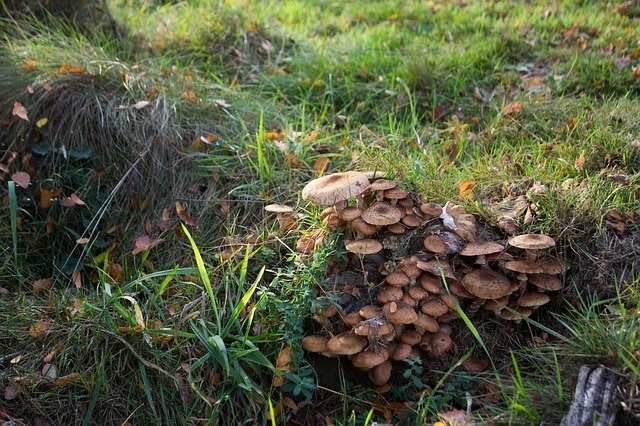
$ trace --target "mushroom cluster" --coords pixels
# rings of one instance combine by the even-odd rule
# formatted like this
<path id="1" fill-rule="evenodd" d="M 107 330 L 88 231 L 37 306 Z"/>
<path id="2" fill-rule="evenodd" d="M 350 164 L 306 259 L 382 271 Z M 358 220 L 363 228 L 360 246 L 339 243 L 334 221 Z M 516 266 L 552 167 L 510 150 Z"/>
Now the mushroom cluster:
<path id="1" fill-rule="evenodd" d="M 443 206 L 423 200 L 417 195 L 401 189 L 393 181 L 376 177 L 373 173 L 345 172 L 322 177 L 309 183 L 303 190 L 303 198 L 328 207 L 322 213 L 323 223 L 330 229 L 344 228 L 344 244 L 354 264 L 364 266 L 364 282 L 375 289 L 374 298 L 363 306 L 325 310 L 325 318 L 339 317 L 341 321 L 334 321 L 331 338 L 313 334 L 302 339 L 305 350 L 329 356 L 348 355 L 355 366 L 368 371 L 370 378 L 375 385 L 386 384 L 391 374 L 392 360 L 399 361 L 422 352 L 434 356 L 442 355 L 452 347 L 450 322 L 458 317 L 460 308 L 470 317 L 481 308 L 492 312 L 504 320 L 519 320 L 551 300 L 547 292 L 560 290 L 562 283 L 559 277 L 565 268 L 561 261 L 545 255 L 544 251 L 554 246 L 556 241 L 545 235 L 529 234 L 514 237 L 504 243 L 479 237 L 477 220 L 461 206 L 447 203 Z"/>

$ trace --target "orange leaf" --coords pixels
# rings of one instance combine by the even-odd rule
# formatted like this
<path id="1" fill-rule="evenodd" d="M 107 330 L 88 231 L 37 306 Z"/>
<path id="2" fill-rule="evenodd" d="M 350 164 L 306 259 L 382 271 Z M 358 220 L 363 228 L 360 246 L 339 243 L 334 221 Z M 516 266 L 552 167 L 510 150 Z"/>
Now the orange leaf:
<path id="1" fill-rule="evenodd" d="M 108 275 L 117 283 L 123 282 L 124 278 L 124 272 L 123 268 L 120 264 L 116 263 L 113 263 L 108 266 L 107 271 Z"/>
<path id="2" fill-rule="evenodd" d="M 53 203 L 53 199 L 59 196 L 61 192 L 59 189 L 53 189 L 49 190 L 49 189 L 42 188 L 40 192 L 40 201 L 39 206 L 44 209 L 48 209 Z"/>
<path id="3" fill-rule="evenodd" d="M 473 180 L 470 180 L 466 179 L 468 180 L 463 180 L 459 185 L 459 196 L 462 198 L 469 198 L 473 197 L 473 189 L 475 186 L 477 182 Z"/>
<path id="4" fill-rule="evenodd" d="M 195 89 L 189 88 L 182 93 L 181 98 L 189 102 L 194 102 L 198 99 L 196 90 Z"/>
<path id="5" fill-rule="evenodd" d="M 284 140 L 285 136 L 284 132 L 270 131 L 272 132 L 266 132 L 265 134 L 265 138 L 272 141 L 277 140 L 275 141 L 280 141 Z"/>
<path id="6" fill-rule="evenodd" d="M 582 171 L 583 169 L 586 158 L 585 159 L 584 150 L 576 160 L 575 163 L 575 167 L 578 171 Z"/>
<path id="7" fill-rule="evenodd" d="M 26 109 L 20 102 L 16 101 L 14 101 L 14 106 L 12 112 L 13 115 L 18 117 L 28 122 L 29 122 L 28 114 Z"/>
<path id="8" fill-rule="evenodd" d="M 65 386 L 69 384 L 77 383 L 81 381 L 81 376 L 77 373 L 71 373 L 69 374 L 61 377 L 54 381 L 54 385 L 57 386 Z"/>
<path id="9" fill-rule="evenodd" d="M 330 161 L 328 157 L 319 157 L 314 161 L 313 168 L 319 175 L 323 175 L 326 170 Z"/>
<path id="10" fill-rule="evenodd" d="M 80 289 L 82 286 L 82 281 L 81 272 L 77 270 L 73 272 L 72 276 L 72 280 L 77 289 Z"/>
<path id="11" fill-rule="evenodd" d="M 38 63 L 36 60 L 32 59 L 28 59 L 24 61 L 24 63 L 27 69 L 31 70 L 36 68 L 38 64 Z"/>
<path id="12" fill-rule="evenodd" d="M 30 327 L 29 332 L 30 336 L 34 338 L 38 338 L 38 339 L 43 337 L 47 334 L 46 333 L 50 327 L 50 324 L 46 322 L 42 321 L 34 323 Z"/>
<path id="13" fill-rule="evenodd" d="M 317 138 L 318 134 L 318 132 L 314 130 L 314 131 L 311 132 L 307 139 L 307 142 L 312 142 Z"/>
<path id="14" fill-rule="evenodd" d="M 15 172 L 11 177 L 11 178 L 16 184 L 22 188 L 27 189 L 30 183 L 30 176 L 28 173 L 24 172 Z"/>
<path id="15" fill-rule="evenodd" d="M 69 64 L 65 63 L 59 68 L 59 72 L 62 74 L 81 74 L 85 73 L 86 69 L 82 67 L 78 66 L 72 66 Z"/>
<path id="16" fill-rule="evenodd" d="M 187 224 L 194 227 L 195 223 L 193 219 L 192 219 L 187 210 L 182 204 L 182 203 L 178 201 L 175 203 L 176 211 L 181 220 Z"/>
<path id="17" fill-rule="evenodd" d="M 504 115 L 508 115 L 516 113 L 520 113 L 523 112 L 523 106 L 521 103 L 515 102 L 516 103 L 511 103 L 506 105 L 502 110 L 502 114 Z"/>
<path id="18" fill-rule="evenodd" d="M 54 281 L 52 278 L 44 278 L 46 279 L 42 279 L 36 280 L 33 284 L 33 291 L 37 293 L 43 291 L 47 289 L 53 285 Z"/>
<path id="19" fill-rule="evenodd" d="M 144 199 L 140 204 L 140 211 L 142 211 L 146 210 L 149 206 L 153 198 L 151 193 L 150 193 L 146 195 Z"/>

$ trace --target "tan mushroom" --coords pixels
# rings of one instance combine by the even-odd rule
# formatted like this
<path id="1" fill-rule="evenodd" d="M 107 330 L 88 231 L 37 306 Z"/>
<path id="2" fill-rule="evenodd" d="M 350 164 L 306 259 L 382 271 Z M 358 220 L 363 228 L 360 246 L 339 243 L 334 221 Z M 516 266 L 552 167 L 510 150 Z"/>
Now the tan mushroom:
<path id="1" fill-rule="evenodd" d="M 359 172 L 349 171 L 327 175 L 311 181 L 303 188 L 302 195 L 303 199 L 314 202 L 320 205 L 329 205 L 338 204 L 341 208 L 345 206 L 348 199 L 358 196 L 369 189 L 370 185 L 369 180 L 365 174 Z"/>
<path id="2" fill-rule="evenodd" d="M 361 217 L 357 217 L 350 222 L 351 229 L 356 232 L 357 238 L 361 238 L 363 236 L 370 236 L 375 234 L 379 229 L 375 226 L 365 222 Z"/>
<path id="3" fill-rule="evenodd" d="M 309 236 L 303 236 L 296 242 L 296 250 L 301 253 L 306 254 L 315 251 L 317 244 L 317 240 Z"/>
<path id="4" fill-rule="evenodd" d="M 361 369 L 366 370 L 370 369 L 384 362 L 389 358 L 389 354 L 387 348 L 379 348 L 377 351 L 371 348 L 367 349 L 352 355 L 351 360 L 354 366 Z"/>
<path id="5" fill-rule="evenodd" d="M 360 315 L 358 311 L 355 311 L 345 315 L 342 317 L 343 321 L 346 325 L 353 326 L 365 319 L 364 317 Z"/>
<path id="6" fill-rule="evenodd" d="M 560 275 L 566 273 L 567 266 L 565 262 L 559 259 L 555 258 L 540 258 L 537 263 L 541 266 L 544 271 L 544 273 L 552 275 Z"/>
<path id="7" fill-rule="evenodd" d="M 443 354 L 450 349 L 452 345 L 452 341 L 449 335 L 441 332 L 439 332 L 431 336 L 429 344 L 430 351 L 431 355 L 435 356 L 439 356 Z"/>
<path id="8" fill-rule="evenodd" d="M 399 188 L 395 187 L 387 190 L 385 190 L 383 195 L 385 199 L 390 200 L 392 200 L 392 202 L 402 199 L 406 198 L 408 196 L 408 192 Z"/>
<path id="9" fill-rule="evenodd" d="M 412 346 L 404 343 L 399 343 L 395 348 L 392 353 L 391 358 L 396 361 L 401 361 L 411 356 L 412 352 Z"/>
<path id="10" fill-rule="evenodd" d="M 368 376 L 372 383 L 376 386 L 382 386 L 386 384 L 389 380 L 391 376 L 392 370 L 392 362 L 389 360 L 387 360 L 382 363 L 375 366 L 368 372 Z"/>
<path id="11" fill-rule="evenodd" d="M 411 282 L 410 278 L 402 272 L 398 271 L 395 271 L 386 276 L 385 281 L 387 284 L 398 287 L 403 287 Z"/>
<path id="12" fill-rule="evenodd" d="M 399 223 L 392 224 L 387 226 L 386 229 L 389 232 L 395 234 L 402 234 L 406 233 L 407 229 L 402 223 L 398 222 Z"/>
<path id="13" fill-rule="evenodd" d="M 404 343 L 413 346 L 419 344 L 421 340 L 421 334 L 414 330 L 406 330 L 399 336 L 398 340 L 402 343 Z"/>
<path id="14" fill-rule="evenodd" d="M 415 263 L 411 262 L 412 263 L 404 263 L 400 265 L 399 264 L 398 271 L 399 271 L 403 273 L 408 277 L 411 279 L 417 278 L 418 277 L 422 274 L 422 270 L 419 269 Z"/>
<path id="15" fill-rule="evenodd" d="M 404 294 L 402 289 L 400 287 L 390 286 L 385 286 L 379 293 L 377 297 L 377 301 L 383 304 L 393 301 L 397 301 L 401 300 Z"/>
<path id="16" fill-rule="evenodd" d="M 400 221 L 404 213 L 396 207 L 384 202 L 375 202 L 364 211 L 361 216 L 364 221 L 370 224 L 378 226 L 385 226 L 394 224 Z"/>
<path id="17" fill-rule="evenodd" d="M 381 315 L 382 313 L 382 308 L 378 306 L 374 305 L 365 305 L 359 309 L 359 315 L 365 319 L 370 319 Z"/>
<path id="18" fill-rule="evenodd" d="M 360 255 L 364 255 L 376 253 L 383 249 L 382 245 L 379 241 L 372 239 L 362 239 L 360 240 L 356 240 L 345 244 L 346 250 Z"/>
<path id="19" fill-rule="evenodd" d="M 442 207 L 439 205 L 435 203 L 425 203 L 427 204 L 422 204 L 420 207 L 420 211 L 428 217 L 434 218 L 439 217 L 442 213 Z"/>
<path id="20" fill-rule="evenodd" d="M 265 211 L 272 213 L 275 213 L 280 227 L 285 232 L 295 228 L 297 224 L 297 217 L 294 213 L 294 209 L 289 206 L 278 204 L 270 204 L 265 206 Z"/>
<path id="21" fill-rule="evenodd" d="M 420 226 L 422 224 L 422 220 L 416 215 L 412 213 L 410 214 L 406 214 L 401 220 L 402 223 L 408 227 L 413 228 Z"/>
<path id="22" fill-rule="evenodd" d="M 318 335 L 311 335 L 309 336 L 305 336 L 302 340 L 302 345 L 304 349 L 310 352 L 319 353 L 323 352 L 328 351 L 328 343 L 329 339 L 326 337 Z"/>
<path id="23" fill-rule="evenodd" d="M 396 187 L 397 185 L 395 181 L 384 179 L 378 179 L 372 183 L 370 189 L 373 191 L 382 191 L 389 190 Z"/>
<path id="24" fill-rule="evenodd" d="M 436 320 L 432 317 L 424 313 L 420 312 L 414 324 L 417 327 L 419 327 L 428 332 L 434 333 L 439 331 L 440 326 Z"/>
<path id="25" fill-rule="evenodd" d="M 485 256 L 490 254 L 499 253 L 504 251 L 504 246 L 498 243 L 490 241 L 486 241 L 484 242 L 473 242 L 466 245 L 459 253 L 460 255 L 465 256 L 472 256 L 476 257 L 475 263 L 479 265 L 487 265 L 488 262 Z"/>
<path id="26" fill-rule="evenodd" d="M 436 235 L 428 235 L 423 241 L 423 245 L 426 250 L 433 253 L 439 254 L 446 253 L 447 247 L 444 241 L 440 236 Z"/>
<path id="27" fill-rule="evenodd" d="M 417 314 L 415 310 L 411 307 L 402 302 L 389 302 L 383 306 L 383 314 L 388 321 L 393 324 L 403 325 L 404 324 L 413 324 L 417 319 Z"/>
<path id="28" fill-rule="evenodd" d="M 547 303 L 550 301 L 550 297 L 544 293 L 536 292 L 525 292 L 517 299 L 518 306 L 528 307 L 534 309 Z"/>
<path id="29" fill-rule="evenodd" d="M 410 297 L 417 301 L 427 298 L 429 296 L 429 292 L 420 286 L 416 285 L 409 288 L 408 293 Z"/>
<path id="30" fill-rule="evenodd" d="M 526 258 L 530 262 L 535 262 L 541 250 L 547 249 L 555 246 L 555 240 L 546 235 L 540 234 L 524 234 L 522 235 L 514 236 L 508 240 L 508 245 L 518 248 L 524 249 Z"/>
<path id="31" fill-rule="evenodd" d="M 421 312 L 432 317 L 438 317 L 448 312 L 450 308 L 446 304 L 441 297 L 432 296 L 420 302 L 420 308 Z"/>
<path id="32" fill-rule="evenodd" d="M 541 290 L 553 291 L 557 291 L 561 290 L 562 286 L 562 281 L 558 278 L 552 275 L 546 274 L 534 274 L 529 277 L 528 282 L 536 287 Z"/>
<path id="33" fill-rule="evenodd" d="M 504 264 L 504 268 L 510 271 L 517 272 L 517 278 L 519 282 L 519 289 L 522 293 L 526 290 L 527 282 L 529 274 L 540 274 L 546 272 L 539 264 L 527 261 L 520 261 L 516 260 L 514 261 L 509 261 Z"/>
<path id="34" fill-rule="evenodd" d="M 418 284 L 419 284 L 426 290 L 431 293 L 436 294 L 440 294 L 442 291 L 442 285 L 439 278 L 429 273 L 422 273 L 417 280 Z"/>
<path id="35" fill-rule="evenodd" d="M 533 311 L 532 309 L 527 307 L 520 306 L 515 308 L 513 311 L 509 310 L 502 310 L 499 315 L 502 319 L 511 321 L 520 322 L 523 317 L 527 317 L 531 315 Z M 514 309 L 512 306 L 511 309 Z"/>
<path id="36" fill-rule="evenodd" d="M 348 222 L 360 217 L 362 213 L 361 209 L 357 207 L 346 207 L 339 212 L 339 216 L 342 221 Z"/>
<path id="37" fill-rule="evenodd" d="M 495 299 L 503 297 L 510 293 L 510 281 L 503 275 L 490 269 L 478 269 L 464 275 L 462 282 L 465 288 L 473 295 L 482 299 Z"/>
<path id="38" fill-rule="evenodd" d="M 332 352 L 339 355 L 352 355 L 360 352 L 370 343 L 366 337 L 357 335 L 353 333 L 345 332 L 332 337 L 327 341 L 327 349 Z"/>
<path id="39" fill-rule="evenodd" d="M 381 317 L 375 317 L 367 320 L 363 320 L 354 327 L 354 333 L 361 336 L 370 336 L 376 338 L 385 335 L 394 331 L 394 327 Z"/>

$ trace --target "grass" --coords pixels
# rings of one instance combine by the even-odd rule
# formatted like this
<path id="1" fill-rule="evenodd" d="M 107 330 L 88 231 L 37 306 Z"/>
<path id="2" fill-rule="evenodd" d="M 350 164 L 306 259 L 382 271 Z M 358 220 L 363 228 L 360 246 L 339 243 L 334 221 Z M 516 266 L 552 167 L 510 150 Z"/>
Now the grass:
<path id="1" fill-rule="evenodd" d="M 317 412 L 343 425 L 397 419 L 435 421 L 438 413 L 465 407 L 469 393 L 476 418 L 508 423 L 558 422 L 570 402 L 579 363 L 603 363 L 621 373 L 626 419 L 637 419 L 637 262 L 630 253 L 639 231 L 632 219 L 621 236 L 607 227 L 608 211 L 639 212 L 640 132 L 639 81 L 633 70 L 640 65 L 638 15 L 615 4 L 583 2 L 441 2 L 357 1 L 341 4 L 317 0 L 247 2 L 111 0 L 111 12 L 121 26 L 122 41 L 108 31 L 86 34 L 69 23 L 51 19 L 47 26 L 30 17 L 19 24 L 5 20 L 0 27 L 0 163 L 11 172 L 3 174 L 0 232 L 0 330 L 0 384 L 19 391 L 0 415 L 20 421 L 119 423 L 153 419 L 167 423 L 241 421 L 281 423 Z M 295 252 L 296 238 L 318 223 L 318 209 L 299 200 L 300 189 L 329 160 L 326 172 L 377 169 L 435 202 L 457 201 L 493 226 L 498 218 L 491 207 L 508 196 L 524 195 L 534 204 L 532 221 L 519 227 L 522 232 L 547 232 L 558 239 L 557 253 L 573 265 L 553 313 L 522 324 L 508 341 L 490 338 L 495 321 L 467 322 L 460 335 L 462 350 L 450 363 L 432 371 L 419 364 L 405 366 L 416 381 L 398 381 L 388 393 L 378 394 L 347 375 L 337 389 L 322 386 L 299 345 L 329 291 L 324 275 L 327 259 L 341 254 L 333 235 L 310 260 Z M 290 204 L 306 214 L 297 230 L 285 232 L 261 209 L 268 203 Z M 467 373 L 456 367 L 466 355 L 482 356 L 486 349 L 494 366 L 488 373 Z M 31 174 L 29 189 L 15 188 L 7 177 L 16 170 Z M 68 207 L 46 200 L 75 193 L 85 204 Z M 29 123 L 11 116 L 16 100 L 29 111 Z M 144 235 L 156 244 L 132 255 L 136 242 Z M 33 282 L 48 277 L 55 281 L 46 291 L 34 291 Z M 474 180 L 473 196 L 460 197 L 459 184 Z M 55 380 L 42 374 L 44 363 L 58 368 Z M 506 114 L 505 107 L 516 103 L 523 111 Z M 33 124 L 42 117 L 49 120 L 42 128 Z M 38 323 L 48 324 L 43 333 L 32 327 Z M 493 236 L 506 235 L 492 226 Z"/>

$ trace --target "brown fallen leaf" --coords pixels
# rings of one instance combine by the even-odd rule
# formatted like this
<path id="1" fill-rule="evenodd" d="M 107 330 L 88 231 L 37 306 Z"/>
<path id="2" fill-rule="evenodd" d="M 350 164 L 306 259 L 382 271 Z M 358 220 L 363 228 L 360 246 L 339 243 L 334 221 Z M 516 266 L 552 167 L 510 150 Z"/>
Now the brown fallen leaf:
<path id="1" fill-rule="evenodd" d="M 52 278 L 44 278 L 46 279 L 42 279 L 36 280 L 33 284 L 33 289 L 35 293 L 38 293 L 48 289 L 53 285 L 54 281 Z"/>
<path id="2" fill-rule="evenodd" d="M 155 240 L 147 235 L 139 237 L 134 241 L 134 248 L 132 251 L 132 255 L 136 255 L 144 251 L 152 248 L 156 246 L 162 240 Z"/>
<path id="3" fill-rule="evenodd" d="M 586 158 L 585 157 L 584 151 L 582 151 L 580 155 L 576 160 L 575 163 L 575 167 L 578 171 L 582 171 L 583 170 Z"/>
<path id="4" fill-rule="evenodd" d="M 505 105 L 501 111 L 503 115 L 509 115 L 517 113 L 522 113 L 524 108 L 522 104 L 518 102 L 516 102 Z"/>
<path id="5" fill-rule="evenodd" d="M 16 101 L 14 101 L 14 106 L 12 112 L 13 115 L 18 117 L 25 121 L 29 122 L 28 113 L 26 109 L 20 102 Z"/>
<path id="6" fill-rule="evenodd" d="M 70 374 L 60 377 L 59 378 L 55 380 L 54 385 L 57 386 L 65 386 L 71 384 L 79 383 L 83 380 L 79 373 L 70 373 Z"/>
<path id="7" fill-rule="evenodd" d="M 24 61 L 24 63 L 27 69 L 31 70 L 35 69 L 38 65 L 38 63 L 36 60 L 32 59 L 28 59 Z"/>
<path id="8" fill-rule="evenodd" d="M 11 400 L 15 399 L 18 395 L 18 391 L 17 386 L 12 383 L 11 383 L 5 387 L 4 394 L 4 398 L 7 400 Z"/>
<path id="9" fill-rule="evenodd" d="M 473 180 L 466 179 L 459 183 L 459 196 L 462 198 L 472 198 L 473 196 L 473 189 L 477 183 L 477 182 Z"/>
<path id="10" fill-rule="evenodd" d="M 30 176 L 28 173 L 20 171 L 15 173 L 11 175 L 11 179 L 20 187 L 26 189 L 27 189 L 30 183 Z"/>
<path id="11" fill-rule="evenodd" d="M 316 159 L 313 164 L 313 168 L 318 174 L 319 175 L 323 175 L 327 168 L 330 161 L 328 157 L 324 156 L 323 156 L 316 158 Z"/>
<path id="12" fill-rule="evenodd" d="M 40 321 L 31 325 L 29 331 L 30 336 L 37 339 L 41 338 L 45 336 L 50 327 L 50 323 L 44 321 Z"/>
<path id="13" fill-rule="evenodd" d="M 79 289 L 82 287 L 82 281 L 81 272 L 77 270 L 72 273 L 72 278 L 71 276 L 72 281 L 78 290 Z"/>
<path id="14" fill-rule="evenodd" d="M 186 207 L 183 206 L 181 202 L 177 201 L 176 200 L 175 206 L 177 214 L 182 221 L 191 226 L 195 226 L 195 223 L 193 219 L 189 214 L 186 208 Z"/>
<path id="15" fill-rule="evenodd" d="M 86 68 L 78 66 L 73 66 L 69 64 L 65 63 L 60 67 L 58 71 L 62 74 L 81 74 L 85 73 L 86 69 Z"/>

